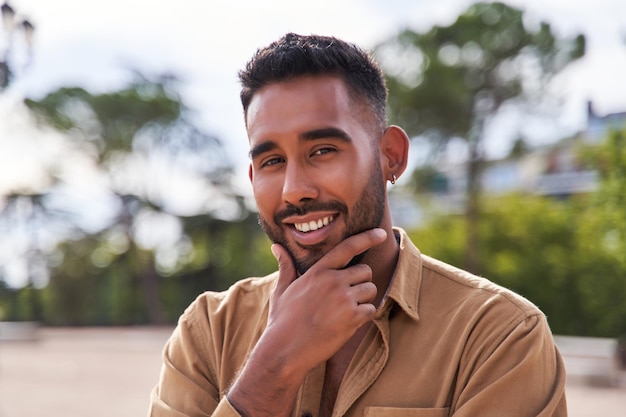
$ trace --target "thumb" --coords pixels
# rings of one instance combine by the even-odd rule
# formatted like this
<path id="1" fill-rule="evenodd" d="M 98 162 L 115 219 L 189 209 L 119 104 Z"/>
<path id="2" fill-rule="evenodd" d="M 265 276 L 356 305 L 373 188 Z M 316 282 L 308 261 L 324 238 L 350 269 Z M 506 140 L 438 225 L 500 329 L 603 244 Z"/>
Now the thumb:
<path id="1" fill-rule="evenodd" d="M 296 270 L 291 257 L 281 245 L 276 243 L 271 245 L 271 251 L 278 263 L 279 272 L 279 276 L 276 287 L 274 291 L 275 295 L 280 296 L 297 277 Z"/>

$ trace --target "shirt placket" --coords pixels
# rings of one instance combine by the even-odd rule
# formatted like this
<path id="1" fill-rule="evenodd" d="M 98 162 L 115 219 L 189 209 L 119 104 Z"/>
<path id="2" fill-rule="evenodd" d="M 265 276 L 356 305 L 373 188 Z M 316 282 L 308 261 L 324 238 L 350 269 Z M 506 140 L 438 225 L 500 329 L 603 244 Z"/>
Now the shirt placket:
<path id="1" fill-rule="evenodd" d="M 370 330 L 364 339 L 362 344 L 349 367 L 340 388 L 333 412 L 333 417 L 340 417 L 344 416 L 349 412 L 350 408 L 365 392 L 376 380 L 384 368 L 389 356 L 389 324 L 386 314 L 385 317 L 374 320 L 375 326 L 372 326 Z"/>
<path id="2" fill-rule="evenodd" d="M 325 374 L 325 362 L 308 373 L 298 393 L 292 417 L 317 417 L 319 413 Z"/>

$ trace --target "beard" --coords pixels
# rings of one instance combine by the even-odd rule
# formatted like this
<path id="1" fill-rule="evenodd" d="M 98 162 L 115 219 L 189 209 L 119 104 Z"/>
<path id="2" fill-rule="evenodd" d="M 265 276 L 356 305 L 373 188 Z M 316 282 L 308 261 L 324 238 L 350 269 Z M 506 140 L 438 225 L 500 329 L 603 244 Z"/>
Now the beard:
<path id="1" fill-rule="evenodd" d="M 319 211 L 336 211 L 345 219 L 346 229 L 342 240 L 354 235 L 381 225 L 385 210 L 385 188 L 381 168 L 376 159 L 369 178 L 351 212 L 345 204 L 335 200 L 327 202 L 313 201 L 307 201 L 298 206 L 290 204 L 284 209 L 274 215 L 271 222 L 259 214 L 259 223 L 272 242 L 280 244 L 287 250 L 299 275 L 303 274 L 330 250 L 324 244 L 302 247 L 296 243 L 289 243 L 282 225 L 282 220 L 293 215 L 303 215 L 310 212 Z M 352 258 L 348 266 L 360 263 L 368 251 L 366 251 Z M 308 254 L 299 257 L 295 255 L 297 248 L 307 249 Z"/>

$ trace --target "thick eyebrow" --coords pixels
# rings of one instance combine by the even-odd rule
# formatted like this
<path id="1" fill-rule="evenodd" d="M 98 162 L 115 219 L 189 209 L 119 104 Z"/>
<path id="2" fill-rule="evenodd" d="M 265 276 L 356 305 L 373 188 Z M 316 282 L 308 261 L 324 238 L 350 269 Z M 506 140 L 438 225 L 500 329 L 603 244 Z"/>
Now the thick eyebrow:
<path id="1" fill-rule="evenodd" d="M 261 154 L 265 153 L 277 148 L 277 144 L 273 141 L 265 141 L 255 146 L 250 150 L 248 154 L 250 159 L 253 160 Z"/>
<path id="2" fill-rule="evenodd" d="M 348 134 L 343 130 L 331 127 L 328 127 L 305 132 L 299 135 L 299 141 L 308 141 L 321 139 L 334 138 L 339 139 L 345 142 L 352 142 L 352 140 Z"/>
<path id="3" fill-rule="evenodd" d="M 318 129 L 305 132 L 299 135 L 298 140 L 302 142 L 309 141 L 313 141 L 323 139 L 334 138 L 348 143 L 352 142 L 351 137 L 343 130 L 331 127 Z M 277 148 L 278 146 L 274 141 L 268 140 L 253 147 L 248 154 L 250 159 L 253 160 L 261 154 L 271 151 Z"/>

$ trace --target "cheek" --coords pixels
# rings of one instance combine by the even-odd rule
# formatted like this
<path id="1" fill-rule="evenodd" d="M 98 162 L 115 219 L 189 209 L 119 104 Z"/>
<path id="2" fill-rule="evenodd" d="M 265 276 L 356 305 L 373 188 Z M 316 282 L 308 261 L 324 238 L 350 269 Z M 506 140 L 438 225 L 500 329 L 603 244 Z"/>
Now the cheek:
<path id="1" fill-rule="evenodd" d="M 277 181 L 271 181 L 266 178 L 261 179 L 261 178 L 256 177 L 251 181 L 254 196 L 258 209 L 262 215 L 267 216 L 267 212 L 275 209 L 278 205 L 281 199 L 281 195 L 282 185 Z"/>
<path id="2" fill-rule="evenodd" d="M 334 169 L 321 170 L 318 178 L 323 178 L 324 183 L 329 191 L 336 195 L 344 196 L 345 199 L 350 199 L 352 195 L 357 196 L 361 195 L 364 187 L 367 187 L 368 181 L 375 167 L 373 166 L 371 161 L 360 159 L 361 160 L 350 161 L 350 163 L 344 163 Z M 377 159 L 374 163 L 378 163 Z"/>

